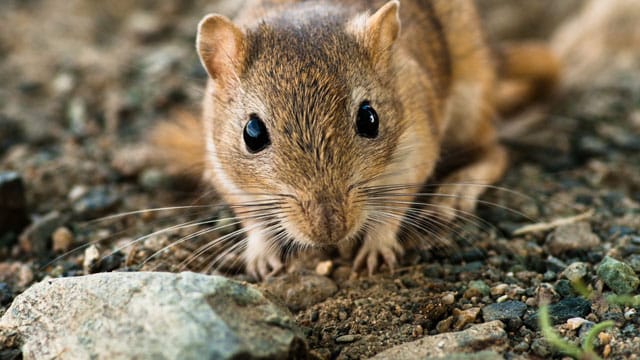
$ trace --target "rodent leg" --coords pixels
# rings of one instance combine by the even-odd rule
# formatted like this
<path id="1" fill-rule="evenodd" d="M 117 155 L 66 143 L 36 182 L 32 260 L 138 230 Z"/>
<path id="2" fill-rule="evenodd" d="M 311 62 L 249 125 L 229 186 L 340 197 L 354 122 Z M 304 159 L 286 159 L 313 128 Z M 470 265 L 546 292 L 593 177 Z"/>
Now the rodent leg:
<path id="1" fill-rule="evenodd" d="M 398 220 L 390 220 L 389 222 L 377 223 L 365 234 L 363 243 L 354 260 L 352 271 L 355 272 L 362 268 L 366 261 L 367 270 L 370 276 L 377 270 L 380 256 L 392 272 L 397 264 L 397 256 L 403 254 L 403 249 L 397 238 L 397 234 L 400 224 Z"/>
<path id="2" fill-rule="evenodd" d="M 479 196 L 486 190 L 486 186 L 494 183 L 500 179 L 506 168 L 507 164 L 507 155 L 505 150 L 499 143 L 483 151 L 483 155 L 476 161 L 456 171 L 452 174 L 448 176 L 442 181 L 435 194 L 433 202 L 437 207 L 440 214 L 439 218 L 448 221 L 453 221 L 459 213 L 466 212 L 464 213 L 472 212 L 475 208 Z"/>
<path id="3" fill-rule="evenodd" d="M 244 253 L 246 264 L 246 272 L 251 276 L 257 280 L 265 279 L 275 275 L 282 270 L 284 266 L 280 258 L 279 252 L 271 246 L 268 243 L 264 236 L 263 232 L 258 229 L 253 229 L 248 231 L 247 247 Z"/>

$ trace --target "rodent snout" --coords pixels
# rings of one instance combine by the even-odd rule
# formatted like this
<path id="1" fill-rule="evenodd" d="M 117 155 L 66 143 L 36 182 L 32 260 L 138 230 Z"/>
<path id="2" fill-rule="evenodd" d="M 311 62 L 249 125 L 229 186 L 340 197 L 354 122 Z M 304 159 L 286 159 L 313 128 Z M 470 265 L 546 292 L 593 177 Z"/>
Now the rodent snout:
<path id="1" fill-rule="evenodd" d="M 325 199 L 321 200 L 312 200 L 300 202 L 301 212 L 300 211 L 301 218 L 295 220 L 297 226 L 312 243 L 325 245 L 335 244 L 346 238 L 352 227 L 347 215 L 347 206 L 345 206 L 344 201 L 330 201 Z"/>

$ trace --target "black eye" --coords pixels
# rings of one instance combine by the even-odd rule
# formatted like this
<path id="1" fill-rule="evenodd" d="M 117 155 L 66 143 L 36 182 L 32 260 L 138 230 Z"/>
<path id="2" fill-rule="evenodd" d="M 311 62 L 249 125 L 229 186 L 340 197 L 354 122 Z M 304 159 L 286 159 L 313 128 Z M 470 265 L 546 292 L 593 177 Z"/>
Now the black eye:
<path id="1" fill-rule="evenodd" d="M 266 127 L 263 121 L 256 115 L 252 114 L 249 120 L 246 124 L 244 128 L 243 135 L 244 140 L 248 150 L 253 153 L 256 153 L 266 148 L 270 144 L 270 140 L 268 132 Z"/>
<path id="2" fill-rule="evenodd" d="M 368 101 L 364 101 L 360 106 L 358 110 L 356 122 L 357 132 L 358 135 L 367 138 L 373 138 L 377 137 L 378 133 L 379 121 L 378 116 L 374 108 L 370 105 Z"/>

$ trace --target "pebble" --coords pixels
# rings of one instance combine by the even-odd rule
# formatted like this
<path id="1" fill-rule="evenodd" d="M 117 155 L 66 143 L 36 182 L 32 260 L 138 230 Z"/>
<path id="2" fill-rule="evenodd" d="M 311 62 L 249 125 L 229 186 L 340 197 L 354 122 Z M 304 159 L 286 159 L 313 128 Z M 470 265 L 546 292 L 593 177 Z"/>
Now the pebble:
<path id="1" fill-rule="evenodd" d="M 556 293 L 558 294 L 562 297 L 571 297 L 576 295 L 576 292 L 570 280 L 562 279 L 558 281 L 557 281 L 554 287 Z"/>
<path id="2" fill-rule="evenodd" d="M 591 225 L 587 222 L 576 222 L 578 223 L 569 224 L 557 227 L 551 235 L 547 239 L 545 244 L 551 254 L 555 256 L 558 256 L 566 252 L 584 249 L 587 250 L 591 249 L 600 245 L 600 240 L 598 236 L 592 232 Z"/>
<path id="3" fill-rule="evenodd" d="M 449 332 L 452 326 L 453 326 L 454 319 L 453 315 L 448 317 L 440 321 L 436 324 L 436 331 L 439 333 L 444 333 Z"/>
<path id="4" fill-rule="evenodd" d="M 447 305 L 450 305 L 454 303 L 455 301 L 455 295 L 452 293 L 448 293 L 442 297 L 442 302 Z"/>
<path id="5" fill-rule="evenodd" d="M 415 337 L 420 337 L 424 335 L 424 330 L 422 326 L 420 325 L 416 325 L 413 330 L 412 335 Z"/>
<path id="6" fill-rule="evenodd" d="M 567 320 L 566 324 L 566 328 L 570 330 L 576 330 L 586 323 L 589 323 L 589 321 L 581 317 L 575 317 Z"/>
<path id="7" fill-rule="evenodd" d="M 549 358 L 552 353 L 552 350 L 550 344 L 542 338 L 537 338 L 535 339 L 534 339 L 531 345 L 531 349 L 533 353 L 543 358 Z"/>
<path id="8" fill-rule="evenodd" d="M 90 274 L 95 267 L 99 260 L 100 254 L 98 249 L 95 245 L 91 245 L 86 248 L 84 252 L 83 269 L 85 274 Z"/>
<path id="9" fill-rule="evenodd" d="M 44 255 L 48 250 L 52 233 L 66 221 L 58 211 L 54 211 L 35 219 L 33 223 L 26 228 L 19 237 L 20 248 L 26 253 L 38 255 Z"/>
<path id="10" fill-rule="evenodd" d="M 628 310 L 624 313 L 624 318 L 627 320 L 633 320 L 636 316 L 637 312 L 635 308 L 632 308 Z"/>
<path id="11" fill-rule="evenodd" d="M 509 330 L 517 330 L 522 324 L 522 318 L 528 306 L 524 303 L 519 301 L 504 301 L 506 302 L 490 304 L 482 308 L 482 315 L 485 322 L 499 320 L 503 322 Z"/>
<path id="12" fill-rule="evenodd" d="M 90 190 L 73 204 L 73 210 L 80 218 L 94 218 L 105 214 L 113 210 L 119 203 L 121 199 L 117 194 L 105 187 L 97 187 Z"/>
<path id="13" fill-rule="evenodd" d="M 548 307 L 550 321 L 554 325 L 560 324 L 566 322 L 568 319 L 578 317 L 585 317 L 591 312 L 591 303 L 586 299 L 579 297 L 574 297 L 572 298 L 566 298 Z M 529 318 L 525 320 L 525 324 L 532 329 L 538 329 L 538 313 L 534 313 Z"/>
<path id="14" fill-rule="evenodd" d="M 72 232 L 66 227 L 59 227 L 53 232 L 52 239 L 52 248 L 54 252 L 58 253 L 62 253 L 67 252 L 73 243 L 74 237 Z"/>
<path id="15" fill-rule="evenodd" d="M 499 351 L 504 348 L 504 344 L 508 342 L 508 336 L 500 321 L 492 322 L 474 325 L 463 331 L 446 333 L 430 336 L 426 336 L 414 341 L 395 346 L 375 355 L 371 360 L 412 359 L 442 358 L 447 355 L 462 352 L 489 350 Z"/>
<path id="16" fill-rule="evenodd" d="M 498 296 L 504 295 L 507 291 L 509 287 L 509 285 L 507 284 L 498 284 L 490 289 L 490 294 L 495 297 Z"/>
<path id="17" fill-rule="evenodd" d="M 315 268 L 315 271 L 317 275 L 324 276 L 330 276 L 330 275 L 333 270 L 334 264 L 333 266 L 333 261 L 329 260 L 325 260 L 327 261 L 322 261 L 317 264 Z"/>
<path id="18" fill-rule="evenodd" d="M 473 297 L 481 297 L 486 296 L 490 294 L 490 288 L 484 281 L 480 280 L 476 280 L 469 282 L 468 289 L 465 291 L 464 296 L 465 298 L 469 299 Z"/>
<path id="19" fill-rule="evenodd" d="M 609 344 L 611 340 L 612 337 L 611 334 L 610 334 L 606 332 L 601 332 L 598 334 L 598 338 L 600 342 L 600 344 L 605 345 Z"/>
<path id="20" fill-rule="evenodd" d="M 587 268 L 587 264 L 582 262 L 574 262 L 569 265 L 562 273 L 563 276 L 567 278 L 570 282 L 575 283 L 582 281 L 586 277 L 588 269 Z"/>
<path id="21" fill-rule="evenodd" d="M 467 325 L 473 323 L 476 319 L 481 310 L 477 307 L 473 307 L 465 310 L 454 309 L 452 313 L 456 320 L 453 328 L 457 331 L 461 330 Z"/>
<path id="22" fill-rule="evenodd" d="M 74 185 L 69 192 L 68 191 L 67 197 L 69 201 L 74 202 L 79 199 L 86 194 L 89 190 L 86 186 L 82 185 Z"/>
<path id="23" fill-rule="evenodd" d="M 357 341 L 357 336 L 355 335 L 343 335 L 338 337 L 334 340 L 338 343 L 350 343 L 355 341 L 356 339 Z"/>
<path id="24" fill-rule="evenodd" d="M 25 188 L 21 177 L 18 173 L 12 172 L 0 172 L 0 234 L 11 232 L 15 234 L 19 233 L 29 222 L 27 214 L 27 206 L 25 196 Z M 13 240 L 16 240 L 14 235 Z"/>
<path id="25" fill-rule="evenodd" d="M 8 284 L 15 290 L 23 290 L 33 282 L 34 276 L 33 272 L 30 266 L 24 263 L 18 262 L 0 262 L 0 282 L 4 282 Z"/>
<path id="26" fill-rule="evenodd" d="M 629 294 L 635 291 L 640 283 L 640 280 L 631 267 L 627 264 L 607 256 L 602 260 L 597 269 L 597 276 L 610 288 L 617 294 Z"/>
<path id="27" fill-rule="evenodd" d="M 324 276 L 313 274 L 306 275 L 295 273 L 291 273 L 278 277 L 269 279 L 259 287 L 265 289 L 283 301 L 283 303 L 293 311 L 298 311 L 307 308 L 312 305 L 319 303 L 330 297 L 338 291 L 337 285 L 330 279 Z"/>
<path id="28" fill-rule="evenodd" d="M 4 306 L 10 304 L 13 299 L 14 296 L 12 291 L 10 287 L 7 283 L 3 282 L 0 282 L 0 306 Z"/>

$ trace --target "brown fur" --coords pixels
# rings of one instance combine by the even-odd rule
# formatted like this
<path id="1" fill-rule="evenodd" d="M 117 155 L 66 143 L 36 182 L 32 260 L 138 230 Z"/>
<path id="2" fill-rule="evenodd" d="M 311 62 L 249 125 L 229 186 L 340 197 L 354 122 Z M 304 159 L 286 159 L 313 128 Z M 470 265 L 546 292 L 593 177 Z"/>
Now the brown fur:
<path id="1" fill-rule="evenodd" d="M 376 268 L 380 256 L 391 267 L 402 252 L 397 236 L 402 223 L 402 216 L 415 198 L 416 186 L 425 183 L 448 154 L 467 153 L 470 160 L 450 172 L 442 181 L 451 185 L 442 187 L 438 192 L 452 196 L 435 198 L 436 203 L 452 210 L 443 212 L 437 218 L 451 220 L 458 210 L 471 211 L 482 186 L 466 186 L 462 183 L 490 184 L 499 179 L 506 166 L 506 154 L 497 142 L 494 128 L 496 76 L 494 60 L 485 40 L 473 2 L 466 0 L 403 1 L 398 13 L 398 2 L 352 0 L 348 1 L 258 1 L 232 22 L 218 15 L 209 16 L 201 22 L 198 37 L 198 48 L 201 59 L 211 78 L 204 99 L 203 132 L 207 150 L 205 157 L 209 179 L 227 202 L 235 205 L 239 214 L 252 210 L 238 205 L 277 201 L 278 213 L 259 220 L 243 219 L 248 236 L 246 255 L 248 270 L 256 276 L 264 276 L 281 265 L 277 245 L 269 242 L 280 233 L 288 240 L 305 245 L 336 244 L 363 234 L 363 245 L 355 259 L 354 268 L 366 264 L 370 272 Z M 398 217 L 386 218 L 384 223 L 374 221 L 378 213 L 361 200 L 367 199 L 366 186 L 411 185 L 399 189 L 393 206 Z M 243 128 L 251 114 L 257 114 L 266 123 L 272 144 L 259 154 L 248 153 L 242 139 Z M 359 103 L 369 100 L 380 116 L 380 135 L 374 139 L 357 137 L 354 124 Z M 516 62 L 525 66 L 513 75 L 527 79 L 526 63 Z M 184 136 L 177 135 L 176 145 L 187 145 Z M 275 227 L 268 228 L 267 221 L 274 221 Z"/>

